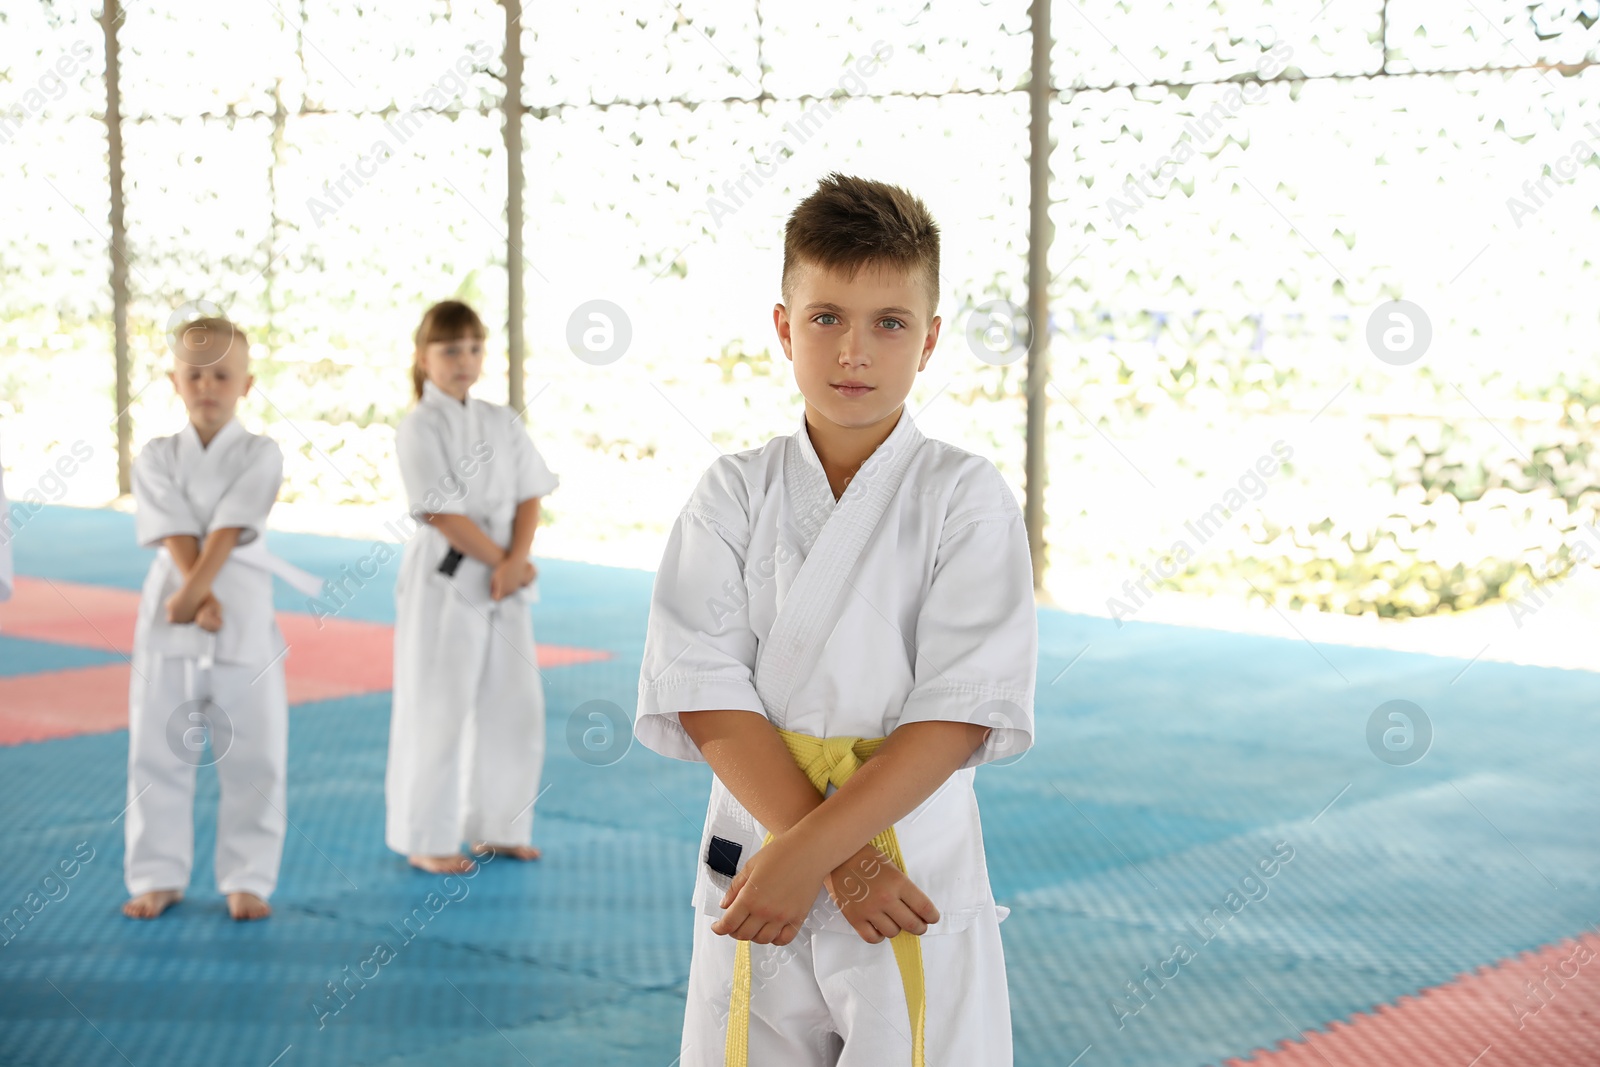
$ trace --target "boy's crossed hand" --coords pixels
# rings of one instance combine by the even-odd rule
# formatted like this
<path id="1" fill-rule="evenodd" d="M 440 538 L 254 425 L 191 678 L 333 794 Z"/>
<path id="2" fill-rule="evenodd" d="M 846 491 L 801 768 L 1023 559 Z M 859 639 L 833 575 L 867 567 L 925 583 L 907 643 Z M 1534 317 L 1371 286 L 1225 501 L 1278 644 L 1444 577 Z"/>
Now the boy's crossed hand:
<path id="1" fill-rule="evenodd" d="M 195 624 L 210 632 L 218 632 L 223 624 L 222 606 L 212 592 L 211 584 L 238 542 L 242 528 L 232 527 L 215 530 L 207 535 L 203 547 L 195 536 L 187 535 L 172 535 L 162 540 L 183 577 L 182 585 L 165 603 L 167 620 L 174 624 Z"/>
<path id="2" fill-rule="evenodd" d="M 209 590 L 197 601 L 187 586 L 166 601 L 167 618 L 170 623 L 179 624 L 193 623 L 210 632 L 220 631 L 222 624 L 222 608 L 220 603 Z"/>
<path id="3" fill-rule="evenodd" d="M 793 940 L 815 901 L 817 890 L 823 884 L 854 930 L 868 943 L 877 944 L 904 931 L 920 936 L 941 917 L 930 899 L 886 856 L 870 843 L 832 871 L 820 873 L 814 860 L 806 855 L 804 844 L 788 834 L 777 836 L 754 855 L 733 879 L 720 904 L 726 912 L 711 928 L 714 933 L 760 944 L 787 945 Z"/>
<path id="4" fill-rule="evenodd" d="M 990 728 L 958 721 L 921 721 L 897 725 L 878 750 L 841 787 L 824 797 L 795 763 L 779 733 L 764 713 L 733 709 L 680 712 L 678 721 L 720 780 L 759 823 L 775 831 L 771 840 L 753 854 L 732 880 L 720 903 L 725 914 L 711 926 L 713 933 L 762 944 L 788 945 L 798 933 L 824 884 L 854 930 L 869 944 L 906 932 L 919 936 L 941 917 L 929 897 L 871 843 L 871 839 L 928 800 L 983 742 Z M 840 853 L 850 840 L 867 842 L 840 862 Z"/>
<path id="5" fill-rule="evenodd" d="M 193 621 L 203 629 L 213 633 L 220 631 L 222 624 L 222 614 L 220 602 L 216 599 L 214 595 L 208 594 L 206 598 L 198 607 Z"/>
<path id="6" fill-rule="evenodd" d="M 938 909 L 922 890 L 882 852 L 869 843 L 850 860 L 834 869 L 824 881 L 833 902 L 864 941 L 874 944 L 893 937 L 902 931 L 920 936 L 941 919 Z"/>

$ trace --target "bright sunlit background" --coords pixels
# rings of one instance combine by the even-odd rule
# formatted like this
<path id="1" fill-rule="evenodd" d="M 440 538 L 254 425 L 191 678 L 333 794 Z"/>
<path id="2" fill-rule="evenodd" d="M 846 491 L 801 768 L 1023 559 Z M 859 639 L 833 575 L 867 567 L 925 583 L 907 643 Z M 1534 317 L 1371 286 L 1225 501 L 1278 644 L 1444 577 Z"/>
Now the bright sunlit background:
<path id="1" fill-rule="evenodd" d="M 126 247 L 111 249 L 104 32 L 87 5 L 5 0 L 0 3 L 0 431 L 12 499 L 128 507 L 118 496 L 111 264 L 127 262 L 132 448 L 182 425 L 182 411 L 164 377 L 169 319 L 208 300 L 252 332 L 257 386 L 242 415 L 287 453 L 279 527 L 375 538 L 403 508 L 392 439 L 409 401 L 409 336 L 426 304 L 456 294 L 476 304 L 494 331 L 481 397 L 506 399 L 507 257 L 526 263 L 527 422 L 563 484 L 546 503 L 542 555 L 651 568 L 689 487 L 715 454 L 751 447 L 797 426 L 799 397 L 772 331 L 785 214 L 832 169 L 903 184 L 926 200 L 943 229 L 943 337 L 908 404 L 924 430 L 992 458 L 1022 496 L 1027 324 L 974 329 L 973 309 L 997 300 L 1025 307 L 1029 209 L 1028 7 L 1022 2 L 592 5 L 538 4 L 521 21 L 526 226 L 508 236 L 502 110 L 505 13 L 492 2 L 229 4 L 157 0 L 127 6 L 119 28 Z M 1130 5 L 1092 1 L 1056 4 L 1050 125 L 1050 335 L 1044 585 L 1057 604 L 1080 612 L 1284 631 L 1283 619 L 1355 641 L 1409 641 L 1374 622 L 1474 612 L 1475 622 L 1399 627 L 1445 650 L 1576 666 L 1595 660 L 1560 619 L 1594 605 L 1591 559 L 1598 556 L 1600 346 L 1600 81 L 1596 2 L 1520 4 L 1422 0 Z M 1414 362 L 1385 362 L 1368 339 L 1381 304 L 1398 298 L 1415 307 L 1404 329 L 1432 336 Z M 578 358 L 568 337 L 593 300 L 616 306 L 613 363 Z M 1184 526 L 1220 503 L 1229 517 L 1203 544 Z M 1533 579 L 1548 585 L 1538 619 L 1512 607 Z M 48 470 L 78 442 L 93 455 L 70 479 Z M 1266 479 L 1249 473 L 1276 445 L 1293 459 Z M 1173 576 L 1136 597 L 1123 590 L 1159 566 Z"/>

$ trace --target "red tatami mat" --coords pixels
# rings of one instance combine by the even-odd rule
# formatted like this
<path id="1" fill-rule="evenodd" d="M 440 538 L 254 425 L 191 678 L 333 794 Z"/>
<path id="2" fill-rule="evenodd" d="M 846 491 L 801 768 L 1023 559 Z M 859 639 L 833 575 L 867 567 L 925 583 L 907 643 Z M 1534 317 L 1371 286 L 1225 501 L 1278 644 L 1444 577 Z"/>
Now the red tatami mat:
<path id="1" fill-rule="evenodd" d="M 84 668 L 0 677 L 0 746 L 126 728 L 130 670 L 127 662 Z M 384 691 L 392 687 L 393 629 L 387 624 L 338 619 L 318 619 L 310 614 L 281 612 L 276 616 L 289 648 L 285 663 L 288 697 L 290 704 Z M 0 635 L 130 654 L 139 595 L 135 592 L 66 582 L 18 577 L 12 600 L 0 606 Z M 609 658 L 611 654 L 599 650 L 538 644 L 538 667 L 544 669 Z"/>
<path id="2" fill-rule="evenodd" d="M 0 604 L 0 635 L 131 654 L 139 593 L 134 591 L 52 580 L 17 576 L 11 600 Z"/>
<path id="3" fill-rule="evenodd" d="M 12 745 L 88 733 L 101 733 L 128 728 L 129 665 L 118 663 L 69 670 L 0 677 L 0 745 Z"/>
<path id="4" fill-rule="evenodd" d="M 1258 1051 L 1251 1059 L 1226 1061 L 1226 1067 L 1477 1067 L 1595 1067 L 1600 1064 L 1600 936 L 1590 933 L 1483 967 L 1443 985 L 1431 988 L 1318 1031 L 1307 1031 L 1298 1042 L 1283 1043 L 1278 1051 Z"/>

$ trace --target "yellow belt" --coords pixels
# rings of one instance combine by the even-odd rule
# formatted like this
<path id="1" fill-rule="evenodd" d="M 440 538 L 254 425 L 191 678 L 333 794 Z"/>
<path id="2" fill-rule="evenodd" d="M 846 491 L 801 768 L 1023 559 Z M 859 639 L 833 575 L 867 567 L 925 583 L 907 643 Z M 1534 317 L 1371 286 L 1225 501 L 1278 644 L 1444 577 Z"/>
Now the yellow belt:
<path id="1" fill-rule="evenodd" d="M 865 762 L 879 750 L 885 739 L 844 737 L 818 738 L 779 729 L 779 733 L 800 768 L 818 791 L 825 794 L 829 784 L 841 788 Z M 912 1067 L 924 1067 L 924 1043 L 926 996 L 920 937 L 902 930 L 890 942 L 904 987 L 912 1036 Z M 725 1056 L 726 1067 L 747 1067 L 751 997 L 751 942 L 737 941 Z M 894 828 L 890 826 L 871 841 L 902 873 L 907 871 Z M 772 834 L 768 833 L 763 843 L 771 842 Z"/>

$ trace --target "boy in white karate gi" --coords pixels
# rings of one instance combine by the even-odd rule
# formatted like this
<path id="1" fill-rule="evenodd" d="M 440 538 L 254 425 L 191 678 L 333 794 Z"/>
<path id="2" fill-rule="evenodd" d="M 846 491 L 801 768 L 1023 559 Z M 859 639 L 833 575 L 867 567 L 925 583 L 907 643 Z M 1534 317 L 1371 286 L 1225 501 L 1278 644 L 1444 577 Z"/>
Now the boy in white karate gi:
<path id="1" fill-rule="evenodd" d="M 422 524 L 405 546 L 396 587 L 394 682 L 386 788 L 386 842 L 414 866 L 433 873 L 464 873 L 475 866 L 459 849 L 464 839 L 476 850 L 531 861 L 541 854 L 530 842 L 544 755 L 544 698 L 529 606 L 537 600 L 536 569 L 529 558 L 543 497 L 559 485 L 514 410 L 467 395 L 481 373 L 486 332 L 480 317 L 464 302 L 446 301 L 429 308 L 415 336 L 412 376 L 417 405 L 399 425 L 395 444 L 412 515 Z"/>
<path id="2" fill-rule="evenodd" d="M 193 800 L 197 765 L 215 762 L 220 786 L 214 875 L 233 918 L 246 921 L 270 915 L 267 899 L 276 886 L 286 821 L 285 787 L 287 728 L 283 638 L 274 620 L 271 579 L 274 572 L 313 594 L 321 583 L 266 553 L 263 533 L 282 480 L 282 454 L 274 440 L 246 431 L 234 417 L 238 402 L 251 388 L 247 337 L 225 318 L 201 318 L 179 331 L 171 379 L 190 417 L 181 433 L 148 441 L 132 467 L 138 543 L 159 549 L 143 585 L 134 638 L 130 697 L 125 879 L 130 898 L 122 910 L 131 918 L 155 918 L 184 896 L 193 859 Z"/>
<path id="3" fill-rule="evenodd" d="M 920 434 L 903 403 L 938 340 L 938 231 L 922 202 L 898 187 L 834 174 L 795 209 L 786 226 L 782 302 L 773 309 L 777 333 L 806 405 L 797 431 L 712 463 L 673 527 L 654 586 L 641 674 L 636 736 L 664 756 L 708 762 L 715 774 L 700 854 L 693 952 L 681 1052 L 681 1064 L 775 1067 L 1011 1064 L 1010 1017 L 997 907 L 988 880 L 973 779 L 977 764 L 1020 755 L 1032 742 L 1037 630 L 1029 549 L 1017 500 L 989 460 Z"/>

